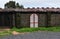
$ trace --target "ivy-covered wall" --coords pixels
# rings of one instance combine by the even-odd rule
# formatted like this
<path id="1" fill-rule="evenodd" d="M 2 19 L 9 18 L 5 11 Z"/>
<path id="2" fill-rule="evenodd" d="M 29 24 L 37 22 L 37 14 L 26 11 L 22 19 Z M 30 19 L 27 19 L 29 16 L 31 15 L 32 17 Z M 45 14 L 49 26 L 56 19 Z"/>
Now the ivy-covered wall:
<path id="1" fill-rule="evenodd" d="M 60 26 L 60 14 L 51 14 L 51 26 Z"/>
<path id="2" fill-rule="evenodd" d="M 26 27 L 30 27 L 30 17 L 33 13 L 17 13 L 15 14 L 16 13 L 10 14 L 12 13 L 4 13 L 6 14 L 2 13 L 4 14 L 0 14 L 0 26 L 1 26 L 5 27 L 3 26 L 8 27 L 13 27 L 14 26 L 13 23 L 14 25 L 13 19 L 15 21 L 15 26 L 19 28 Z M 42 14 L 41 12 L 39 13 L 35 13 L 36 14 L 38 15 L 38 25 L 39 27 L 44 26 L 45 26 L 45 27 L 49 25 L 50 26 L 60 26 L 60 14 L 54 13 L 53 15 L 52 13 L 50 14 L 51 13 L 46 14 Z M 15 18 L 13 18 L 13 15 L 14 14 L 16 15 L 14 16 Z"/>
<path id="3" fill-rule="evenodd" d="M 37 14 L 38 16 L 38 25 L 39 27 L 43 26 L 47 27 L 45 26 L 60 26 L 60 14 L 39 14 L 41 13 Z M 33 14 L 31 13 L 16 13 L 16 26 L 19 27 L 30 27 L 30 16 Z"/>
<path id="4" fill-rule="evenodd" d="M 19 27 L 29 27 L 30 25 L 30 14 L 28 14 L 16 13 L 16 26 Z"/>
<path id="5" fill-rule="evenodd" d="M 30 14 L 28 13 L 24 14 L 26 13 L 16 13 L 16 26 L 19 27 L 30 27 L 30 17 L 32 14 L 31 12 Z M 46 20 L 45 22 L 46 18 L 45 19 L 46 15 L 44 14 L 37 14 L 38 16 L 38 25 L 41 26 L 45 26 L 45 25 Z"/>
<path id="6" fill-rule="evenodd" d="M 45 26 L 46 24 L 46 15 L 44 14 L 39 14 L 38 19 L 38 25 L 41 26 Z"/>

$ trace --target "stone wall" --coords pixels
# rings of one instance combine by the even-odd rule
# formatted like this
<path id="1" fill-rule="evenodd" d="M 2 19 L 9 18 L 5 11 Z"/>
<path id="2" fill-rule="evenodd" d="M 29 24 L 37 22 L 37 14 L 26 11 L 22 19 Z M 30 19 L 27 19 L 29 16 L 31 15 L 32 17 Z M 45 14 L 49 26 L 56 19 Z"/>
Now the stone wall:
<path id="1" fill-rule="evenodd" d="M 30 14 L 26 14 L 18 13 L 15 15 L 17 16 L 16 21 L 16 26 L 19 27 L 29 27 L 30 25 Z"/>
<path id="2" fill-rule="evenodd" d="M 17 16 L 16 21 L 16 26 L 19 27 L 30 27 L 30 17 L 32 14 L 33 13 L 30 14 L 26 13 L 28 14 L 21 13 L 17 13 L 16 16 Z M 44 14 L 37 14 L 38 16 L 38 26 L 45 26 L 45 25 L 46 20 L 45 22 L 46 18 L 45 19 L 46 15 Z"/>
<path id="3" fill-rule="evenodd" d="M 51 26 L 60 26 L 60 14 L 51 14 Z"/>
<path id="4" fill-rule="evenodd" d="M 46 24 L 46 15 L 44 14 L 39 14 L 38 19 L 38 23 L 39 21 L 38 25 L 41 26 L 45 26 Z"/>
<path id="5" fill-rule="evenodd" d="M 17 13 L 16 16 L 16 26 L 19 27 L 30 27 L 30 17 L 32 13 Z M 60 14 L 51 14 L 50 26 L 60 26 Z M 38 16 L 38 25 L 39 27 L 44 26 L 46 26 L 46 24 L 48 20 L 45 19 L 47 19 L 46 14 L 37 14 Z"/>

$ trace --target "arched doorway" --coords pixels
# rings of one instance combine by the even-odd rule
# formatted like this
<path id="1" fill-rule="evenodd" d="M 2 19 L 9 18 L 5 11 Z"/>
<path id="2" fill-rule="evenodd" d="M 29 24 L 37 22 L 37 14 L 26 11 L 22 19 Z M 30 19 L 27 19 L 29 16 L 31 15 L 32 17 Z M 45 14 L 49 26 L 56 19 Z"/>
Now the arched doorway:
<path id="1" fill-rule="evenodd" d="M 30 17 L 30 27 L 38 27 L 38 15 L 36 14 L 32 14 Z"/>

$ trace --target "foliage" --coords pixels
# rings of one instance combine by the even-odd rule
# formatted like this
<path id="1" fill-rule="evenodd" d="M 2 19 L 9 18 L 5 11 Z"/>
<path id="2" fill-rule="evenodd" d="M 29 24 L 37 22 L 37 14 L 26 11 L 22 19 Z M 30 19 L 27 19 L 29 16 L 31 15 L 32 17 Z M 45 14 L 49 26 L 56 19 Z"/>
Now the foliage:
<path id="1" fill-rule="evenodd" d="M 13 34 L 11 32 L 13 31 L 2 31 L 1 33 L 0 31 L 0 36 L 7 35 Z"/>
<path id="2" fill-rule="evenodd" d="M 34 28 L 21 28 L 19 29 L 15 27 L 14 26 L 11 30 L 7 31 L 0 32 L 0 36 L 7 35 L 11 35 L 13 31 L 20 32 L 20 33 L 25 32 L 29 32 L 40 31 L 49 31 L 56 32 L 60 32 L 60 27 L 47 27 L 49 28 L 44 27 Z"/>
<path id="3" fill-rule="evenodd" d="M 40 31 L 51 31 L 60 32 L 60 27 L 47 27 L 49 28 L 44 27 L 40 27 L 38 28 L 19 28 L 21 29 L 16 28 L 12 28 L 11 30 L 19 32 L 29 32 Z"/>
<path id="4" fill-rule="evenodd" d="M 19 3 L 16 3 L 16 8 L 23 8 L 23 5 L 19 5 Z"/>
<path id="5" fill-rule="evenodd" d="M 24 8 L 23 5 L 19 5 L 19 3 L 17 3 L 14 1 L 10 1 L 8 2 L 3 6 L 6 8 Z"/>

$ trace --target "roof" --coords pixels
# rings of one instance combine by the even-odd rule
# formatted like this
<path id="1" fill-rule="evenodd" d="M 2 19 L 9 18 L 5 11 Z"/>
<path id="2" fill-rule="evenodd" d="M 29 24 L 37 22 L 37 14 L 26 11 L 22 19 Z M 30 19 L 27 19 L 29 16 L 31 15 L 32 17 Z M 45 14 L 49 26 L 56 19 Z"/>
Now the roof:
<path id="1" fill-rule="evenodd" d="M 49 8 L 50 7 L 43 8 L 45 7 L 39 8 L 40 7 L 34 8 L 35 7 L 31 8 L 25 8 L 21 9 L 17 8 L 15 9 L 11 8 L 3 9 L 0 8 L 0 12 L 9 12 L 13 11 L 20 12 L 38 12 L 36 11 L 41 12 L 60 12 L 60 8 L 53 8 L 55 7 Z"/>

